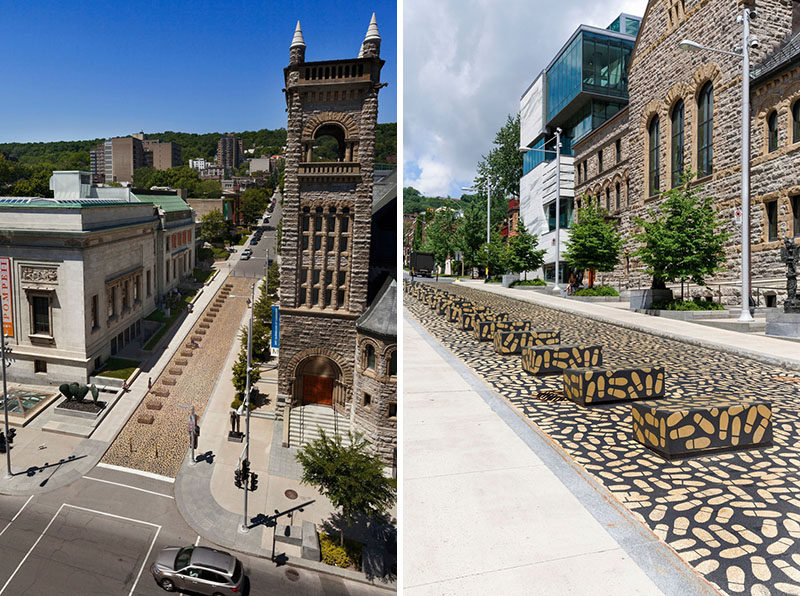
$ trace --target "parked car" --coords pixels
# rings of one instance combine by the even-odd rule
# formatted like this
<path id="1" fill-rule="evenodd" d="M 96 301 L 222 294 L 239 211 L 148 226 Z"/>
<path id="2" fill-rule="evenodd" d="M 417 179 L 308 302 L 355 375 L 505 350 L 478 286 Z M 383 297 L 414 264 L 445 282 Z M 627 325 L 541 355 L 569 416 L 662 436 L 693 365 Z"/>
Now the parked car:
<path id="1" fill-rule="evenodd" d="M 251 257 L 251 253 L 243 253 L 240 258 L 240 260 L 249 260 Z"/>
<path id="2" fill-rule="evenodd" d="M 202 546 L 189 546 L 187 547 L 166 547 L 157 556 L 150 569 L 155 581 L 164 591 L 173 592 L 177 590 L 206 595 L 241 595 L 245 575 L 241 562 L 229 553 Z"/>
<path id="3" fill-rule="evenodd" d="M 256 236 L 255 236 L 251 238 L 250 243 L 252 245 L 258 244 L 260 238 Z"/>

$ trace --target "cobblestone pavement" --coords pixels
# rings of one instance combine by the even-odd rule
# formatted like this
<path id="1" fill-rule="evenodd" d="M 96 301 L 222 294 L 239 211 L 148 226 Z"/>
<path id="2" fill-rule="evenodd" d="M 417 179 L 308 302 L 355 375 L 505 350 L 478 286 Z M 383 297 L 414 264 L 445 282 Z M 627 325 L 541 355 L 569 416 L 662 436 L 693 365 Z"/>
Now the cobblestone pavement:
<path id="1" fill-rule="evenodd" d="M 228 352 L 238 333 L 253 280 L 230 277 L 206 309 L 162 373 L 153 383 L 152 390 L 147 394 L 102 458 L 103 462 L 172 477 L 176 477 L 189 445 L 187 426 L 188 409 L 180 406 L 194 406 L 199 420 L 220 374 Z M 229 283 L 231 292 L 206 328 L 202 327 L 206 318 L 212 319 L 211 313 Z M 139 423 L 141 417 L 153 416 L 152 424 Z M 161 402 L 161 409 L 147 408 L 156 402 Z M 194 337 L 197 348 L 189 347 Z"/>
<path id="2" fill-rule="evenodd" d="M 545 329 L 560 329 L 562 343 L 602 344 L 604 366 L 617 367 L 651 364 L 665 366 L 667 395 L 661 402 L 699 403 L 710 398 L 761 398 L 773 402 L 773 445 L 765 448 L 667 461 L 633 440 L 631 404 L 612 404 L 583 408 L 563 398 L 562 375 L 536 377 L 522 370 L 519 355 L 500 356 L 494 352 L 491 342 L 480 342 L 406 293 L 404 299 L 406 309 L 441 342 L 534 423 L 609 490 L 627 508 L 699 572 L 725 592 L 758 595 L 800 593 L 800 379 L 796 373 L 747 359 L 650 335 L 458 285 L 431 284 L 491 307 L 494 312 L 508 312 L 513 320 L 532 320 Z"/>

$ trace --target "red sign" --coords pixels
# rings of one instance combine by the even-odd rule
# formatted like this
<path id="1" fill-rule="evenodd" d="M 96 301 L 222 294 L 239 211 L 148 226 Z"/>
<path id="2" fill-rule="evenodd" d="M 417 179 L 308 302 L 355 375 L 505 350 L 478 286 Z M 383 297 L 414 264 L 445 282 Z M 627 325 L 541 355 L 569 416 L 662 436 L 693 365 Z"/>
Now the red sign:
<path id="1" fill-rule="evenodd" d="M 11 275 L 11 263 L 9 257 L 0 257 L 0 301 L 2 304 L 3 324 L 3 333 L 7 336 L 14 337 L 14 332 L 12 296 Z"/>

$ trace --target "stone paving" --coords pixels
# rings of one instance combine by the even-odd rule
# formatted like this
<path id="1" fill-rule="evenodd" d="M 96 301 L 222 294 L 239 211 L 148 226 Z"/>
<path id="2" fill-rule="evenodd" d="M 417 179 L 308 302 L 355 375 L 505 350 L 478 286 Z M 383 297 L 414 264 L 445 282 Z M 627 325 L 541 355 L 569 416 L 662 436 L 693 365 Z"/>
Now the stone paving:
<path id="1" fill-rule="evenodd" d="M 187 424 L 188 408 L 180 406 L 194 406 L 199 420 L 203 413 L 231 346 L 236 339 L 247 304 L 252 280 L 230 277 L 221 288 L 215 300 L 211 302 L 158 378 L 153 380 L 152 390 L 147 394 L 109 448 L 102 460 L 106 463 L 137 469 L 165 476 L 176 477 L 189 447 Z M 223 295 L 227 294 L 226 287 L 230 287 L 230 296 L 222 300 L 221 306 L 216 306 Z M 139 422 L 151 418 L 153 423 Z M 160 403 L 160 409 L 152 408 Z"/>
<path id="2" fill-rule="evenodd" d="M 602 344 L 604 366 L 663 365 L 666 369 L 666 397 L 656 403 L 694 403 L 710 398 L 760 398 L 773 402 L 773 445 L 765 448 L 667 461 L 633 440 L 630 403 L 600 405 L 585 409 L 563 398 L 562 375 L 534 376 L 522 371 L 520 355 L 497 355 L 491 342 L 477 342 L 471 332 L 463 331 L 406 293 L 405 308 L 441 342 L 551 438 L 611 492 L 627 508 L 699 572 L 725 592 L 758 595 L 800 593 L 800 379 L 797 373 L 744 358 L 663 338 L 461 286 L 441 284 L 437 286 L 511 316 L 511 320 L 531 320 L 543 328 L 560 330 L 563 344 Z"/>

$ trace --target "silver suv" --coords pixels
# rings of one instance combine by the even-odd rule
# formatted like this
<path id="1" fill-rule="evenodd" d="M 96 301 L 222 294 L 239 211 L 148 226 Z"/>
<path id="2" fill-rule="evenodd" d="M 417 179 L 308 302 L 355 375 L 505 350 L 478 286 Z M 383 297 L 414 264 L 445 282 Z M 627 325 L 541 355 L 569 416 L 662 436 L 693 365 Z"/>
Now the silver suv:
<path id="1" fill-rule="evenodd" d="M 244 584 L 244 574 L 241 562 L 229 553 L 202 546 L 190 546 L 188 547 L 167 547 L 160 552 L 150 569 L 155 581 L 166 591 L 186 590 L 194 593 L 215 596 L 240 595 Z"/>

